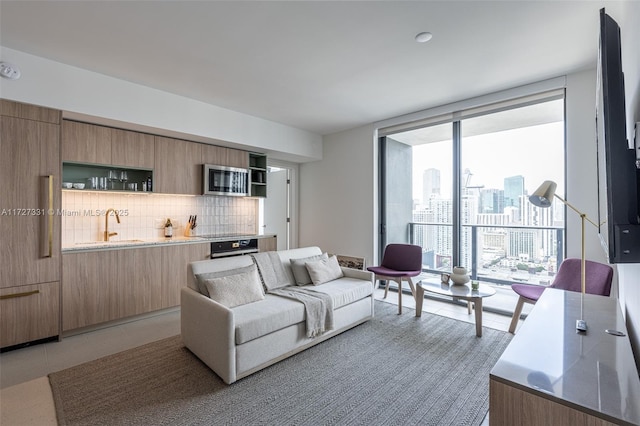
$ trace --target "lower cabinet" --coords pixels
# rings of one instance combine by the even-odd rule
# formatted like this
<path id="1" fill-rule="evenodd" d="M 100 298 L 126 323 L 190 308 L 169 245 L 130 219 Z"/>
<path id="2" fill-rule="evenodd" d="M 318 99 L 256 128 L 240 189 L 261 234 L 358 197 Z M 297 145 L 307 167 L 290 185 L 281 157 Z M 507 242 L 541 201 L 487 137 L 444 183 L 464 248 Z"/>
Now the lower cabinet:
<path id="1" fill-rule="evenodd" d="M 67 253 L 63 254 L 62 319 L 63 332 L 179 305 L 180 301 L 180 288 L 186 284 L 186 270 L 188 262 L 207 258 L 209 251 L 209 243 L 180 245 Z"/>
<path id="2" fill-rule="evenodd" d="M 194 244 L 171 246 L 164 246 L 161 248 L 162 252 L 162 283 L 161 294 L 163 308 L 167 308 L 180 305 L 180 291 L 182 287 L 186 286 L 187 274 L 187 267 L 188 263 L 198 260 L 204 260 L 210 258 L 210 243 L 204 243 L 202 244 Z"/>
<path id="3" fill-rule="evenodd" d="M 60 282 L 51 282 L 39 284 L 4 288 L 0 290 L 0 347 L 7 347 L 26 342 L 58 336 L 60 332 Z"/>
<path id="4" fill-rule="evenodd" d="M 277 236 L 273 236 L 261 238 L 258 239 L 258 249 L 260 252 L 271 251 L 276 251 L 277 249 Z"/>

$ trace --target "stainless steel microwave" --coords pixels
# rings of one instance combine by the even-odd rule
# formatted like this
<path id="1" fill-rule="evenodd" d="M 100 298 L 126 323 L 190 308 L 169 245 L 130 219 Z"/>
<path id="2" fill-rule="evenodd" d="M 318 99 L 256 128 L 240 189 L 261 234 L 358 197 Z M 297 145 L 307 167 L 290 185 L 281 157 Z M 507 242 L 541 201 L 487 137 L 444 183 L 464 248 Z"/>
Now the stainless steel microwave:
<path id="1" fill-rule="evenodd" d="M 205 164 L 203 166 L 203 195 L 247 196 L 249 195 L 249 169 Z"/>

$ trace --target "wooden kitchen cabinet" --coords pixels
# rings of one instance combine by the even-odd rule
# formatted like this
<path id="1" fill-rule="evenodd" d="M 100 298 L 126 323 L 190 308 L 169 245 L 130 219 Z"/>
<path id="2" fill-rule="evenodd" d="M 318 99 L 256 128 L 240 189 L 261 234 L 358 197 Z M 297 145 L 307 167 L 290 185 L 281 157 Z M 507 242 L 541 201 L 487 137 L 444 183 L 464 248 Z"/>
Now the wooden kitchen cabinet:
<path id="1" fill-rule="evenodd" d="M 58 336 L 60 328 L 59 323 L 60 313 L 59 309 L 60 295 L 59 282 L 52 282 L 33 285 L 5 288 L 0 289 L 0 308 L 2 320 L 0 322 L 0 347 L 6 347 L 37 340 Z"/>
<path id="2" fill-rule="evenodd" d="M 112 129 L 107 127 L 67 120 L 63 120 L 62 125 L 62 162 L 74 162 L 96 164 L 110 165 L 112 161 Z"/>
<path id="3" fill-rule="evenodd" d="M 117 261 L 115 265 L 115 282 L 117 286 L 116 292 L 117 318 L 122 318 L 162 309 L 160 292 L 161 288 L 161 269 L 158 264 L 161 251 L 158 246 L 149 248 L 144 248 L 117 250 Z"/>
<path id="4" fill-rule="evenodd" d="M 3 187 L 0 197 L 0 233 L 2 240 L 0 247 L 0 257 L 2 264 L 0 271 L 1 307 L 0 312 L 1 333 L 0 345 L 4 347 L 59 335 L 59 321 L 49 313 L 59 310 L 60 253 L 61 217 L 55 213 L 61 208 L 60 171 L 60 111 L 3 100 L 1 104 L 0 131 L 0 179 Z M 36 292 L 23 297 L 13 297 L 12 294 Z"/>
<path id="5" fill-rule="evenodd" d="M 63 254 L 62 312 L 62 327 L 64 331 L 92 325 L 118 318 L 118 308 L 116 304 L 117 283 L 116 279 L 118 256 L 118 251 L 112 250 L 98 251 Z"/>
<path id="6" fill-rule="evenodd" d="M 277 236 L 273 235 L 273 236 L 258 238 L 258 248 L 259 252 L 272 251 L 276 251 L 277 249 Z"/>
<path id="7" fill-rule="evenodd" d="M 133 248 L 64 253 L 63 258 L 63 270 L 62 301 L 63 305 L 62 328 L 66 331 L 98 324 L 180 305 L 180 289 L 186 285 L 187 264 L 192 261 L 208 259 L 210 251 L 210 243 L 196 243 Z"/>
<path id="8" fill-rule="evenodd" d="M 45 107 L 17 102 L 11 101 L 4 99 L 0 99 L 0 115 L 10 117 L 20 118 L 35 121 L 59 125 L 61 118 L 61 111 Z"/>
<path id="9" fill-rule="evenodd" d="M 155 139 L 155 162 L 153 191 L 160 193 L 180 194 L 201 195 L 203 191 L 202 184 L 202 153 L 201 144 L 182 140 L 156 136 Z"/>
<path id="10" fill-rule="evenodd" d="M 47 282 L 59 281 L 60 271 L 60 216 L 55 214 L 61 204 L 59 146 L 59 126 L 35 121 L 3 116 L 1 120 L 0 149 L 0 181 L 3 185 L 0 209 L 0 234 L 4 240 L 0 247 L 0 257 L 4 265 L 0 269 L 0 287 L 10 287 Z"/>
<path id="11" fill-rule="evenodd" d="M 191 262 L 210 258 L 210 243 L 205 243 L 170 246 L 162 246 L 162 308 L 168 308 L 180 305 L 180 292 L 182 287 L 186 286 L 187 265 Z"/>
<path id="12" fill-rule="evenodd" d="M 155 160 L 155 139 L 153 135 L 137 132 L 118 129 L 112 129 L 111 150 L 111 164 L 117 167 L 132 167 L 146 169 L 150 170 L 154 168 Z"/>
<path id="13" fill-rule="evenodd" d="M 160 247 L 126 249 L 69 253 L 63 254 L 63 330 L 69 330 L 136 315 L 161 309 L 160 290 L 161 286 Z"/>
<path id="14" fill-rule="evenodd" d="M 242 168 L 248 168 L 249 164 L 249 157 L 246 151 L 223 147 L 204 144 L 202 144 L 202 164 L 208 164 Z"/>
<path id="15" fill-rule="evenodd" d="M 132 131 L 118 129 L 87 123 L 64 120 L 62 127 L 62 161 L 89 164 L 97 164 L 117 167 L 129 167 L 152 170 L 155 162 L 155 141 L 153 135 Z"/>

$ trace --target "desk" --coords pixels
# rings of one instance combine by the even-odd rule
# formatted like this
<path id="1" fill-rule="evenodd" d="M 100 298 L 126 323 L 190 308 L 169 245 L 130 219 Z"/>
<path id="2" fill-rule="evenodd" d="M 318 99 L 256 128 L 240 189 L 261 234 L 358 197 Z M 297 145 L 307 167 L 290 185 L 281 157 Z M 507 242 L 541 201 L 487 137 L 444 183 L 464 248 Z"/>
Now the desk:
<path id="1" fill-rule="evenodd" d="M 433 280 L 425 279 L 418 283 L 416 291 L 416 317 L 421 317 L 425 291 L 451 297 L 455 299 L 463 299 L 474 304 L 476 328 L 476 336 L 482 337 L 482 298 L 494 295 L 497 291 L 488 285 L 480 284 L 478 290 L 472 290 L 470 284 L 460 285 L 456 285 Z M 470 315 L 470 305 L 468 305 Z"/>
<path id="2" fill-rule="evenodd" d="M 608 425 L 612 424 L 635 425 L 640 424 L 640 383 L 628 336 L 619 337 L 606 333 L 606 329 L 620 330 L 627 336 L 627 332 L 617 299 L 589 294 L 584 295 L 584 311 L 581 316 L 581 293 L 547 288 L 519 330 L 490 373 L 490 425 Z M 581 317 L 588 322 L 587 334 L 578 334 L 575 329 L 575 321 Z"/>

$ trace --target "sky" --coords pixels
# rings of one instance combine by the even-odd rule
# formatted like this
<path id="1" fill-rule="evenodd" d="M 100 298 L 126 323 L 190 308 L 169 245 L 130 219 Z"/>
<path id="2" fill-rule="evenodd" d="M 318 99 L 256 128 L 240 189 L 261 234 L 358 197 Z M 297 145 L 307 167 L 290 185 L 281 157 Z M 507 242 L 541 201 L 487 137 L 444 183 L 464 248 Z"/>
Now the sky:
<path id="1" fill-rule="evenodd" d="M 525 188 L 530 195 L 544 180 L 554 180 L 558 185 L 557 195 L 564 196 L 564 122 L 558 122 L 467 137 L 464 136 L 464 123 L 463 121 L 462 156 L 462 170 L 468 169 L 473 173 L 468 185 L 473 186 L 484 185 L 484 189 L 504 189 L 504 177 L 522 175 L 525 179 Z M 441 170 L 441 192 L 443 196 L 451 196 L 451 184 L 452 145 L 451 141 L 446 141 L 413 146 L 413 199 L 422 199 L 423 170 L 434 168 Z"/>

